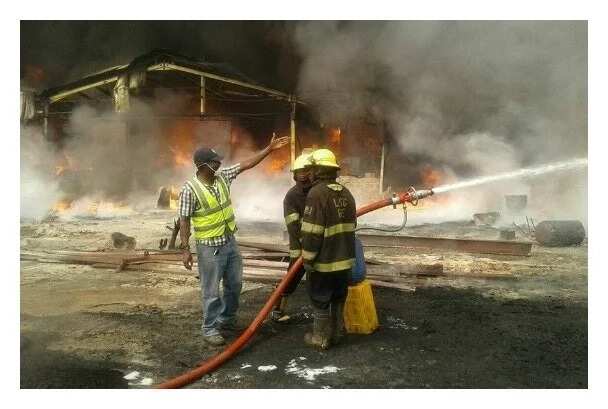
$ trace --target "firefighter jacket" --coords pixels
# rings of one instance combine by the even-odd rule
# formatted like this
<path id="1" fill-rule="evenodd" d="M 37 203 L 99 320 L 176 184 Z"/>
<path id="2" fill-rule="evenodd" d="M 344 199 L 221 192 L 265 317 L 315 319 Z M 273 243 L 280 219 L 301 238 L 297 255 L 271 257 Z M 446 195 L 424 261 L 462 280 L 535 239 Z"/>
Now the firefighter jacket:
<path id="1" fill-rule="evenodd" d="M 356 225 L 356 206 L 355 201 L 351 193 L 334 179 L 321 179 L 316 181 L 307 196 L 301 229 L 302 243 L 302 254 L 304 261 L 304 265 L 307 271 L 316 271 L 329 273 L 337 271 L 350 270 L 354 264 L 355 254 L 354 233 Z"/>
<path id="2" fill-rule="evenodd" d="M 303 188 L 301 185 L 297 184 L 288 191 L 283 201 L 283 206 L 285 222 L 289 238 L 289 252 L 291 261 L 294 261 L 301 256 L 301 233 L 300 231 L 307 193 L 311 188 Z"/>

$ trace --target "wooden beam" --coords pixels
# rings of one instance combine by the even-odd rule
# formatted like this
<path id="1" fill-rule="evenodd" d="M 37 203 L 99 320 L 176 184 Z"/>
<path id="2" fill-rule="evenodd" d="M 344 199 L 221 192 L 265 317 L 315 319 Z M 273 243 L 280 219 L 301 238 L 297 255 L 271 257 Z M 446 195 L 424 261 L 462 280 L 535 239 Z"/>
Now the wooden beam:
<path id="1" fill-rule="evenodd" d="M 357 234 L 364 246 L 371 247 L 395 247 L 399 248 L 408 247 L 420 247 L 434 249 L 439 249 L 459 252 L 519 256 L 529 256 L 531 251 L 532 246 L 532 242 L 523 242 L 492 240 L 457 239 L 451 238 L 419 237 L 412 236 L 392 235 Z"/>

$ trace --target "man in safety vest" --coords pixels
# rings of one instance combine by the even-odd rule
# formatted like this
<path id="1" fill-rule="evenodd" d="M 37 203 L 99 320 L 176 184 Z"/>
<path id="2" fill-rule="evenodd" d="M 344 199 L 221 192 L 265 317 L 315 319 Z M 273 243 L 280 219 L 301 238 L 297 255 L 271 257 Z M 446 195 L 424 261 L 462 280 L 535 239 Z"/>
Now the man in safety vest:
<path id="1" fill-rule="evenodd" d="M 193 259 L 189 245 L 190 229 L 192 223 L 196 242 L 199 275 L 201 283 L 203 311 L 202 331 L 204 340 L 209 344 L 215 346 L 223 345 L 225 341 L 219 330 L 230 330 L 235 328 L 237 311 L 242 284 L 242 260 L 234 235 L 237 229 L 230 194 L 230 185 L 237 175 L 257 165 L 271 152 L 282 147 L 288 143 L 288 137 L 278 138 L 273 137 L 269 145 L 253 157 L 238 164 L 219 170 L 223 157 L 212 149 L 198 148 L 192 157 L 197 170 L 193 178 L 185 182 L 179 197 L 180 234 L 183 251 L 183 263 L 186 269 L 192 270 Z M 223 294 L 220 298 L 219 281 L 223 281 Z"/>
<path id="2" fill-rule="evenodd" d="M 283 201 L 284 217 L 289 239 L 289 251 L 290 259 L 289 268 L 301 255 L 301 236 L 300 232 L 303 213 L 307 194 L 311 187 L 310 172 L 310 153 L 303 153 L 295 159 L 292 171 L 294 180 L 296 184 L 288 191 Z M 304 268 L 302 267 L 282 295 L 271 316 L 274 321 L 281 322 L 287 322 L 291 318 L 286 313 L 288 296 L 295 291 L 305 272 Z"/>
<path id="3" fill-rule="evenodd" d="M 313 152 L 310 159 L 311 163 L 313 185 L 308 193 L 301 227 L 302 245 L 302 255 L 307 276 L 307 284 L 314 312 L 313 332 L 305 335 L 305 342 L 311 346 L 326 349 L 339 342 L 343 334 L 344 323 L 343 318 L 343 307 L 347 296 L 349 275 L 355 260 L 356 203 L 352 195 L 343 185 L 336 182 L 338 167 L 334 153 L 327 149 L 320 149 Z"/>

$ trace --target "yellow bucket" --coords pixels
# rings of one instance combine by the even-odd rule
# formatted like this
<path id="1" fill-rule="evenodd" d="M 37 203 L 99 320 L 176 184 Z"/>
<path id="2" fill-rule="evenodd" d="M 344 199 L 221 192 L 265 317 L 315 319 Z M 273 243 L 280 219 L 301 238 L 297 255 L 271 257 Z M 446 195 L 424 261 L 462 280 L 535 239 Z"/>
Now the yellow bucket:
<path id="1" fill-rule="evenodd" d="M 344 322 L 347 333 L 354 334 L 369 334 L 375 331 L 379 326 L 372 290 L 371 283 L 367 280 L 365 280 L 354 286 L 349 286 L 347 298 L 344 307 Z"/>

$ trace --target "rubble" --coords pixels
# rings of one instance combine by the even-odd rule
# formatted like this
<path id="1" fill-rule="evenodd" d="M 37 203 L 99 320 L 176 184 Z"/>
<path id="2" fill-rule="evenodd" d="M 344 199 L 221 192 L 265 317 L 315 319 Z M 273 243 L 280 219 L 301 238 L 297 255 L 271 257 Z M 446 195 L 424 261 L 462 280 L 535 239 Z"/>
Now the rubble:
<path id="1" fill-rule="evenodd" d="M 112 243 L 114 247 L 120 249 L 124 248 L 129 249 L 134 249 L 136 245 L 136 238 L 129 236 L 119 232 L 115 232 L 111 234 Z"/>
<path id="2" fill-rule="evenodd" d="M 535 232 L 535 238 L 541 245 L 551 247 L 580 245 L 586 237 L 584 225 L 578 220 L 548 220 L 539 223 L 536 227 Z"/>
<path id="3" fill-rule="evenodd" d="M 488 225 L 490 226 L 495 224 L 499 218 L 501 213 L 497 212 L 489 212 L 487 213 L 477 213 L 473 215 L 473 220 L 475 224 L 475 225 L 480 226 Z"/>

